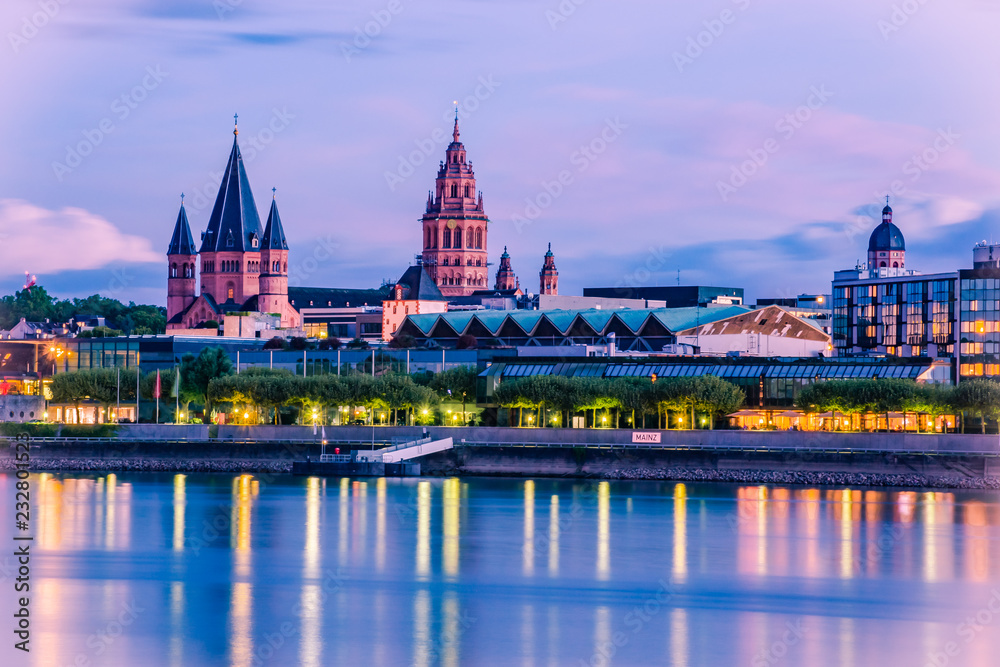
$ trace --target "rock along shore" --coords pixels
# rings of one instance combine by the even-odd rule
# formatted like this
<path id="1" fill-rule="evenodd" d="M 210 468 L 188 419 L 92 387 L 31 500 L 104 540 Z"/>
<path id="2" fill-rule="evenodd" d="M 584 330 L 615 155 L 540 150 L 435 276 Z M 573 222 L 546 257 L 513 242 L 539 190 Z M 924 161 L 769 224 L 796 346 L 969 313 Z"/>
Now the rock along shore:
<path id="1" fill-rule="evenodd" d="M 724 483 L 825 486 L 904 487 L 966 489 L 1000 489 L 1000 478 L 951 475 L 934 475 L 886 473 L 758 470 L 725 469 L 631 467 L 614 469 L 605 473 L 581 474 L 580 478 L 600 478 L 612 480 L 649 480 L 691 482 L 720 482 Z M 233 459 L 195 459 L 185 460 L 129 458 L 114 459 L 100 458 L 34 458 L 30 469 L 35 472 L 115 472 L 244 473 L 290 473 L 292 464 L 290 459 L 275 460 Z M 0 470 L 15 470 L 13 459 L 0 459 Z M 463 470 L 455 469 L 442 474 L 463 474 Z M 525 477 L 512 472 L 511 477 Z"/>

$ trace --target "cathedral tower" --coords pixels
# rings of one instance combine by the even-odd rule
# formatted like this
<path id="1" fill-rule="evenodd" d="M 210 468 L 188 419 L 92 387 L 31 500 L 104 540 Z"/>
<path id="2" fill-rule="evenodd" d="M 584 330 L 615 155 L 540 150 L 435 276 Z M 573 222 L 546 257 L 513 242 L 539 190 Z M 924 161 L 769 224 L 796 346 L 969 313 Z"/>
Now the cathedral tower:
<path id="1" fill-rule="evenodd" d="M 489 221 L 484 211 L 482 194 L 476 190 L 476 182 L 471 163 L 467 161 L 466 150 L 460 139 L 457 110 L 452 140 L 447 149 L 445 161 L 440 164 L 434 191 L 429 193 L 425 214 L 422 218 L 423 238 L 422 264 L 444 296 L 466 296 L 477 290 L 488 288 L 487 234 Z"/>
<path id="2" fill-rule="evenodd" d="M 197 254 L 183 203 L 183 195 L 181 195 L 182 201 L 169 246 L 167 251 L 168 269 L 167 321 L 169 321 L 189 307 L 196 300 L 196 270 Z"/>
<path id="3" fill-rule="evenodd" d="M 519 289 L 519 282 L 514 273 L 511 264 L 510 256 L 505 245 L 503 254 L 501 256 L 494 289 L 498 291 L 516 290 Z"/>
<path id="4" fill-rule="evenodd" d="M 875 228 L 870 237 L 868 255 L 868 265 L 870 269 L 887 268 L 905 268 L 905 240 L 899 228 L 892 222 L 893 214 L 892 210 L 888 204 L 888 197 L 887 203 L 882 212 L 882 223 Z"/>
<path id="5" fill-rule="evenodd" d="M 234 128 L 234 141 L 230 156 L 201 246 L 201 292 L 212 297 L 217 304 L 229 303 L 242 304 L 259 293 L 260 247 L 263 232 L 238 144 L 238 128 Z"/>
<path id="6" fill-rule="evenodd" d="M 273 197 L 261 244 L 261 251 L 258 306 L 258 310 L 264 312 L 285 313 L 287 309 L 288 281 L 288 247 L 278 211 L 275 197 Z M 284 326 L 290 326 L 284 322 Z"/>
<path id="7" fill-rule="evenodd" d="M 547 252 L 544 257 L 543 267 L 540 272 L 540 285 L 539 294 L 548 295 L 558 295 L 558 273 L 554 261 L 554 256 L 551 250 L 551 243 L 549 243 Z"/>

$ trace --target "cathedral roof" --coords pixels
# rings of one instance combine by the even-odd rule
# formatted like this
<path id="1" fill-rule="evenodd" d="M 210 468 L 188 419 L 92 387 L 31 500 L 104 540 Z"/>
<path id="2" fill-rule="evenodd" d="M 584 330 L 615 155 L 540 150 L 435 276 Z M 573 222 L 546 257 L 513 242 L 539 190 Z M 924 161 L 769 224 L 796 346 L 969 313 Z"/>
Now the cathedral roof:
<path id="1" fill-rule="evenodd" d="M 875 228 L 870 237 L 869 246 L 869 252 L 896 250 L 905 250 L 905 241 L 902 233 L 896 225 L 890 222 L 883 222 Z"/>
<path id="2" fill-rule="evenodd" d="M 197 254 L 187 217 L 185 208 L 182 203 L 179 211 L 168 250 L 166 255 L 193 255 Z"/>
<path id="3" fill-rule="evenodd" d="M 276 200 L 272 199 L 272 203 L 261 242 L 261 249 L 285 250 L 289 249 L 287 243 L 276 204 Z"/>
<path id="4" fill-rule="evenodd" d="M 437 286 L 427 273 L 422 265 L 416 265 L 408 268 L 397 282 L 397 287 L 402 287 L 401 300 L 420 300 L 441 301 L 446 300 Z"/>
<path id="5" fill-rule="evenodd" d="M 238 144 L 237 138 L 238 132 L 234 129 L 234 142 L 229 159 L 202 243 L 200 252 L 216 252 L 225 251 L 242 252 L 259 250 L 260 242 L 263 232 Z"/>

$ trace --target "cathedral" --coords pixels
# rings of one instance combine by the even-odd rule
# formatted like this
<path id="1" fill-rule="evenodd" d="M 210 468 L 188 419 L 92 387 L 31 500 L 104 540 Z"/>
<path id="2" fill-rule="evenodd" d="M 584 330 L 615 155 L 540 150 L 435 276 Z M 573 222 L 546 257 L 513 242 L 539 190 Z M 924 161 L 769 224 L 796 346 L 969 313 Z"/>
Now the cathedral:
<path id="1" fill-rule="evenodd" d="M 489 283 L 489 266 L 487 241 L 490 221 L 485 212 L 482 193 L 477 190 L 475 175 L 460 136 L 458 114 L 456 110 L 452 141 L 446 149 L 445 160 L 440 163 L 434 190 L 429 192 L 425 211 L 421 219 L 423 242 L 423 248 L 418 258 L 427 274 L 445 298 L 476 296 L 495 292 L 522 295 L 520 284 L 512 268 L 509 253 L 504 249 L 492 288 Z M 550 243 L 540 274 L 540 294 L 558 294 L 558 276 Z"/>
<path id="2" fill-rule="evenodd" d="M 167 330 L 194 329 L 212 320 L 222 323 L 227 313 L 265 313 L 273 316 L 281 328 L 298 328 L 301 322 L 299 313 L 288 302 L 288 247 L 274 195 L 266 223 L 262 227 L 239 148 L 237 126 L 230 156 L 206 230 L 201 237 L 201 247 L 196 250 L 183 202 L 183 198 L 167 253 L 168 265 Z M 200 295 L 196 289 L 198 275 L 201 283 Z"/>

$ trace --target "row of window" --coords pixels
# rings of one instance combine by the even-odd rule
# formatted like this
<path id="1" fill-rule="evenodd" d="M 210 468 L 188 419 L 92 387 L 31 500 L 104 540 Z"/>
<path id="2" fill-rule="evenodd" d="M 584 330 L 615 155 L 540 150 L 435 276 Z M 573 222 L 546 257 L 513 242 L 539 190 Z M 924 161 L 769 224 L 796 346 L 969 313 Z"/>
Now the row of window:
<path id="1" fill-rule="evenodd" d="M 441 232 L 440 247 L 446 249 L 461 249 L 463 245 L 463 233 L 464 233 L 465 245 L 466 249 L 484 249 L 484 231 L 482 227 L 469 227 L 464 231 L 459 226 L 451 230 L 446 228 Z M 426 227 L 425 232 L 425 249 L 438 249 L 438 231 L 436 227 Z"/>
<path id="2" fill-rule="evenodd" d="M 220 272 L 225 273 L 235 273 L 240 271 L 241 265 L 238 260 L 223 260 L 219 262 Z M 272 262 L 270 267 L 271 273 L 287 273 L 287 264 L 276 260 Z M 257 261 L 247 261 L 246 273 L 260 273 L 261 263 Z M 215 261 L 208 260 L 203 262 L 202 269 L 202 273 L 215 273 Z M 191 275 L 185 274 L 185 277 L 193 277 L 193 265 L 191 265 Z M 172 267 L 172 277 L 176 277 L 175 275 L 176 265 Z"/>
<path id="3" fill-rule="evenodd" d="M 441 262 L 441 266 L 461 266 L 461 260 L 458 256 L 449 261 L 449 257 L 444 257 Z M 474 264 L 472 258 L 467 258 L 466 262 L 466 266 L 482 266 L 482 258 L 476 258 Z"/>
<path id="4" fill-rule="evenodd" d="M 178 278 L 178 272 L 180 269 L 180 276 L 184 278 L 194 278 L 194 263 L 183 263 L 179 268 L 177 263 L 172 263 L 170 269 L 170 278 Z"/>
<path id="5" fill-rule="evenodd" d="M 486 279 L 481 276 L 473 278 L 471 276 L 463 278 L 460 274 L 459 276 L 439 276 L 437 283 L 438 285 L 447 286 L 459 286 L 464 285 L 486 287 Z"/>

